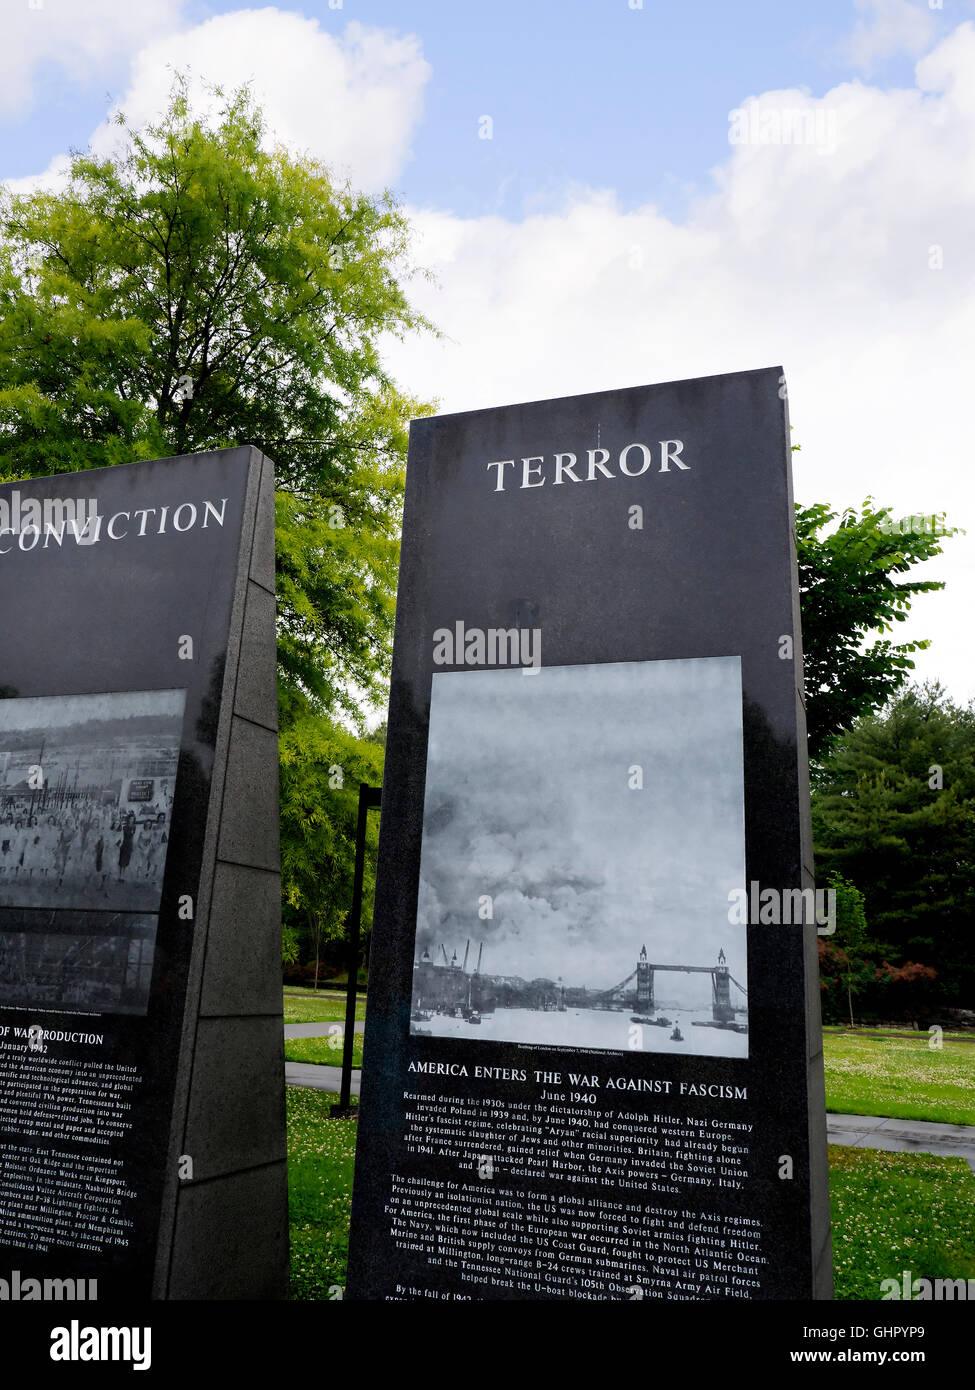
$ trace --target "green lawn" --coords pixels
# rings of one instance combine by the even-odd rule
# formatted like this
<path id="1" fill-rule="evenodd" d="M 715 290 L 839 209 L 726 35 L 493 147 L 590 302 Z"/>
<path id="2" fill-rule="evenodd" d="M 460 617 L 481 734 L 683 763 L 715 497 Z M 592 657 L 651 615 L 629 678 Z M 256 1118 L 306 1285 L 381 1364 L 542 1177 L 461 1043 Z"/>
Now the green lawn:
<path id="1" fill-rule="evenodd" d="M 305 1088 L 287 1086 L 288 1159 L 291 1265 L 291 1298 L 303 1300 L 327 1300 L 341 1297 L 345 1282 L 356 1131 L 355 1121 L 330 1118 L 329 1107 L 337 1101 L 337 1095 Z"/>
<path id="2" fill-rule="evenodd" d="M 836 1298 L 848 1300 L 879 1300 L 882 1280 L 910 1271 L 912 1278 L 975 1278 L 975 1178 L 964 1159 L 829 1146 Z M 331 1094 L 288 1086 L 289 1182 L 291 1197 L 292 1298 L 326 1300 L 344 1286 L 355 1139 L 355 1122 L 330 1119 Z M 902 1038 L 875 1038 L 828 1033 L 824 1037 L 828 1110 L 839 1113 L 861 1113 L 975 1125 L 975 1049 L 962 1044 L 931 1050 L 926 1033 L 908 1033 Z M 287 1060 L 340 1065 L 341 1039 L 328 1037 L 287 1041 Z M 286 1008 L 309 1006 L 318 1012 L 300 1015 L 301 1020 L 342 1021 L 345 1012 L 341 998 L 285 998 Z M 354 1062 L 361 1067 L 362 1037 L 357 1034 Z"/>
<path id="3" fill-rule="evenodd" d="M 829 1034 L 824 1037 L 827 1109 L 836 1113 L 866 1114 L 975 1125 L 975 1046 L 946 1044 L 939 1051 L 928 1048 L 926 1034 L 895 1038 L 871 1038 Z M 342 1037 L 338 1035 L 285 1041 L 286 1060 L 326 1065 L 341 1065 Z M 285 996 L 285 1022 L 309 1021 L 344 1022 L 344 1005 L 340 1000 L 292 998 Z M 362 1066 L 362 1034 L 355 1035 L 354 1067 Z M 357 1018 L 364 1014 L 364 1000 L 357 1006 Z"/>
<path id="4" fill-rule="evenodd" d="M 283 997 L 284 1023 L 345 1021 L 346 1003 L 344 995 L 332 992 L 326 994 L 303 991 L 299 994 L 286 991 Z M 359 996 L 356 1003 L 356 1019 L 362 1021 L 365 1017 L 366 1002 L 364 998 Z"/>
<path id="5" fill-rule="evenodd" d="M 827 1035 L 847 1034 L 865 1037 L 878 1037 L 893 1034 L 897 1036 L 920 1041 L 927 1045 L 930 1035 L 927 1029 L 916 1029 L 894 1026 L 857 1026 L 854 1030 L 847 1025 L 823 1025 L 823 1033 Z M 943 1039 L 958 1040 L 975 1047 L 975 1034 L 970 1030 L 955 1030 L 948 1028 L 942 1028 Z"/>
<path id="6" fill-rule="evenodd" d="M 341 1066 L 343 1053 L 343 1034 L 330 1036 L 284 1040 L 285 1061 L 313 1063 L 320 1065 Z M 356 1033 L 353 1051 L 353 1068 L 362 1068 L 363 1035 Z"/>
<path id="7" fill-rule="evenodd" d="M 913 1278 L 975 1278 L 975 1177 L 963 1159 L 829 1146 L 835 1286 L 837 1300 L 879 1300 L 881 1280 L 910 1271 Z M 332 1119 L 328 1113 L 337 1096 L 291 1086 L 287 1087 L 291 1233 L 292 1299 L 328 1300 L 344 1287 L 356 1128 L 354 1121 Z"/>
<path id="8" fill-rule="evenodd" d="M 344 981 L 340 982 L 321 982 L 317 989 L 312 986 L 302 986 L 285 983 L 282 987 L 285 994 L 318 998 L 325 996 L 333 998 L 346 998 L 346 986 Z"/>
<path id="9" fill-rule="evenodd" d="M 836 1113 L 864 1114 L 975 1125 L 975 1046 L 947 1043 L 939 1050 L 930 1050 L 926 1033 L 910 1038 L 877 1039 L 828 1034 L 824 1038 L 827 1109 Z"/>
<path id="10" fill-rule="evenodd" d="M 886 1278 L 901 1279 L 902 1271 L 909 1270 L 913 1278 L 975 1278 L 975 1176 L 963 1158 L 945 1158 L 917 1153 L 899 1153 L 830 1145 L 829 1150 L 835 1295 L 837 1299 L 878 1300 L 881 1296 L 880 1282 Z"/>

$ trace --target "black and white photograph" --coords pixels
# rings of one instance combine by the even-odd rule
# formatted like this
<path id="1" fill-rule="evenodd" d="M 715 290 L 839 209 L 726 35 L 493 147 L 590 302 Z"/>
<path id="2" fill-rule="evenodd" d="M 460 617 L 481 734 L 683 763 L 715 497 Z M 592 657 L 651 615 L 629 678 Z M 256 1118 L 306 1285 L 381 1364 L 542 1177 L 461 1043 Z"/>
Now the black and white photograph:
<path id="1" fill-rule="evenodd" d="M 0 700 L 0 908 L 47 908 L 144 913 L 158 911 L 167 852 L 185 697 L 182 689 Z"/>
<path id="2" fill-rule="evenodd" d="M 438 673 L 433 675 L 410 1027 L 414 1035 L 593 1049 L 741 1058 L 748 1056 L 746 927 L 729 921 L 729 894 L 744 889 L 745 873 L 741 658 L 728 657 Z"/>
<path id="3" fill-rule="evenodd" d="M 55 1011 L 144 1015 L 147 1008 L 155 949 L 157 918 L 155 914 L 0 909 L 0 1006 Z"/>

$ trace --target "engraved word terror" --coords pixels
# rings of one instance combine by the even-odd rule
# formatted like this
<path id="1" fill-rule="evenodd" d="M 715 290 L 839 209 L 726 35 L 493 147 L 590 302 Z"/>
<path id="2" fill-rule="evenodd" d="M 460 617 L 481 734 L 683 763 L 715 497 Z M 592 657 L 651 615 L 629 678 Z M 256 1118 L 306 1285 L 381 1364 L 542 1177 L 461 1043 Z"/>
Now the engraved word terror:
<path id="1" fill-rule="evenodd" d="M 544 455 L 520 458 L 520 475 L 514 459 L 496 461 L 486 464 L 487 469 L 497 469 L 495 491 L 505 492 L 505 482 L 520 479 L 518 486 L 523 489 L 543 486 L 550 480 L 554 486 L 567 482 L 595 482 L 597 478 L 637 477 L 649 471 L 653 465 L 654 457 L 651 446 L 636 441 L 621 449 L 616 464 L 620 472 L 614 473 L 610 464 L 610 450 L 601 447 L 587 450 L 585 463 L 572 452 L 555 453 L 549 461 Z M 669 472 L 671 463 L 679 470 L 689 471 L 690 465 L 682 461 L 683 441 L 674 439 L 658 441 L 658 472 Z M 511 476 L 505 470 L 510 467 L 515 470 Z"/>

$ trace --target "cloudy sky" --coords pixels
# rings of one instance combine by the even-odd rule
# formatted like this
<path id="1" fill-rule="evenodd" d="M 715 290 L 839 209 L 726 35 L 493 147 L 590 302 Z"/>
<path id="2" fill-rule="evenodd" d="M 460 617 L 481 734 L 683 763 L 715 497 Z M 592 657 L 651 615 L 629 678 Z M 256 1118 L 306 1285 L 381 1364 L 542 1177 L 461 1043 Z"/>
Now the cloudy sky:
<path id="1" fill-rule="evenodd" d="M 543 668 L 533 675 L 517 669 L 440 673 L 433 677 L 417 934 L 417 949 L 456 951 L 461 960 L 467 938 L 486 943 L 483 968 L 491 973 L 563 979 L 566 984 L 609 989 L 632 973 L 642 945 L 656 963 L 712 965 L 723 945 L 733 974 L 745 984 L 744 928 L 728 924 L 728 892 L 745 886 L 740 658 L 722 658 Z M 479 921 L 479 899 L 491 898 L 493 918 Z"/>
<path id="2" fill-rule="evenodd" d="M 922 596 L 896 636 L 932 637 L 918 674 L 942 679 L 957 699 L 975 697 L 975 665 L 969 655 L 975 556 L 975 487 L 968 415 L 975 323 L 975 0 L 819 0 L 815 6 L 782 5 L 781 0 L 702 0 L 691 6 L 655 0 L 411 0 L 308 0 L 299 6 L 241 8 L 224 0 L 0 0 L 0 176 L 22 189 L 56 177 L 66 150 L 109 140 L 108 113 L 118 103 L 136 123 L 159 110 L 175 66 L 228 85 L 252 79 L 280 139 L 327 161 L 369 192 L 389 186 L 401 197 L 416 228 L 416 260 L 436 273 L 436 283 L 415 282 L 413 300 L 445 333 L 443 340 L 390 345 L 389 359 L 403 386 L 452 410 L 782 364 L 788 377 L 799 499 L 844 507 L 871 495 L 900 514 L 939 511 L 969 530 L 924 571 L 949 582 L 945 593 Z"/>
<path id="3" fill-rule="evenodd" d="M 61 696 L 1 700 L 0 705 L 0 736 L 34 730 L 45 733 L 72 727 L 89 721 L 105 719 L 112 721 L 153 716 L 168 720 L 181 719 L 185 705 L 186 691 L 181 689 L 172 691 L 122 692 L 103 695 Z"/>

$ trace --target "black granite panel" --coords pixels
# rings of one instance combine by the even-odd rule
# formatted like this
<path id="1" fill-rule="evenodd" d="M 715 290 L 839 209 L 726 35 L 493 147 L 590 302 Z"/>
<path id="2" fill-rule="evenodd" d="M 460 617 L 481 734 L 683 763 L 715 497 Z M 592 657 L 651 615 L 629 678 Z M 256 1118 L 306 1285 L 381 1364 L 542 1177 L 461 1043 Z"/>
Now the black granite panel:
<path id="1" fill-rule="evenodd" d="M 248 584 L 234 707 L 234 714 L 277 731 L 277 671 L 275 639 L 275 596 L 254 582 Z"/>
<path id="2" fill-rule="evenodd" d="M 284 1103 L 283 1030 L 280 1017 L 247 1017 L 243 1018 L 201 1018 L 197 1029 L 191 1097 L 185 1139 L 185 1152 L 192 1157 L 194 1181 L 206 1180 L 235 1170 L 283 1160 L 287 1154 L 281 1119 Z"/>
<path id="3" fill-rule="evenodd" d="M 279 827 L 278 823 L 277 736 L 275 732 L 235 716 L 233 720 L 227 767 L 218 854 L 222 860 L 273 870 L 277 869 L 279 861 Z"/>
<path id="4" fill-rule="evenodd" d="M 286 1168 L 282 1162 L 183 1188 L 173 1247 L 173 1276 L 168 1297 L 179 1300 L 220 1299 L 276 1300 L 288 1297 L 288 1217 Z"/>
<path id="5" fill-rule="evenodd" d="M 801 1298 L 830 1295 L 815 1267 L 827 1218 L 822 1116 L 812 1114 L 806 1021 L 815 997 L 815 932 L 781 916 L 809 861 L 798 608 L 784 377 L 778 368 L 423 419 L 412 426 L 390 705 L 348 1294 L 359 1299 Z M 746 892 L 747 918 L 733 923 L 730 893 Z M 762 919 L 762 893 L 779 903 L 779 921 Z"/>
<path id="6" fill-rule="evenodd" d="M 233 864 L 217 863 L 211 913 L 211 921 L 224 925 L 222 930 L 211 933 L 208 941 L 200 1009 L 201 1015 L 282 1015 L 282 1000 L 280 982 L 280 930 L 281 894 L 279 876 L 271 871 Z"/>
<path id="7" fill-rule="evenodd" d="M 275 587 L 274 508 L 274 491 L 273 466 L 270 460 L 265 460 L 259 487 L 254 544 L 250 562 L 249 575 L 251 579 L 273 594 Z"/>
<path id="8" fill-rule="evenodd" d="M 187 1108 L 204 1164 L 230 1169 L 284 1154 L 280 1023 L 271 1037 L 266 1019 L 248 1025 L 244 1069 L 270 1084 L 276 1103 L 251 1105 L 253 1123 L 234 1154 L 232 1119 L 221 1109 L 219 1065 L 227 1067 L 227 1087 L 239 1086 L 240 1062 L 204 1026 L 202 1055 L 194 1059 L 205 953 L 215 967 L 205 992 L 213 1004 L 228 992 L 235 892 L 222 883 L 214 914 L 210 905 L 235 690 L 258 721 L 260 771 L 247 769 L 246 732 L 232 750 L 233 784 L 244 797 L 253 781 L 276 789 L 275 703 L 267 672 L 274 659 L 273 613 L 262 590 L 246 623 L 249 670 L 243 683 L 236 679 L 258 510 L 266 527 L 273 517 L 272 466 L 255 450 L 245 447 L 0 486 L 0 1025 L 16 1043 L 0 1052 L 0 1209 L 11 1214 L 0 1230 L 2 1258 L 40 1276 L 97 1278 L 101 1298 L 166 1296 L 166 1281 L 180 1274 L 171 1250 Z M 246 914 L 248 1007 L 260 1008 L 273 992 L 257 978 L 262 965 L 277 984 L 278 922 L 265 891 Z M 262 847 L 260 861 L 274 883 L 278 832 L 276 798 L 265 792 L 230 822 Z M 273 536 L 260 535 L 258 571 L 273 591 Z M 217 1284 L 246 1287 L 215 1261 Z M 246 1288 L 268 1276 L 266 1266 L 250 1272 Z M 25 1171 L 41 1175 L 31 1188 L 20 1179 Z M 217 1119 L 208 1133 L 207 1098 Z"/>

